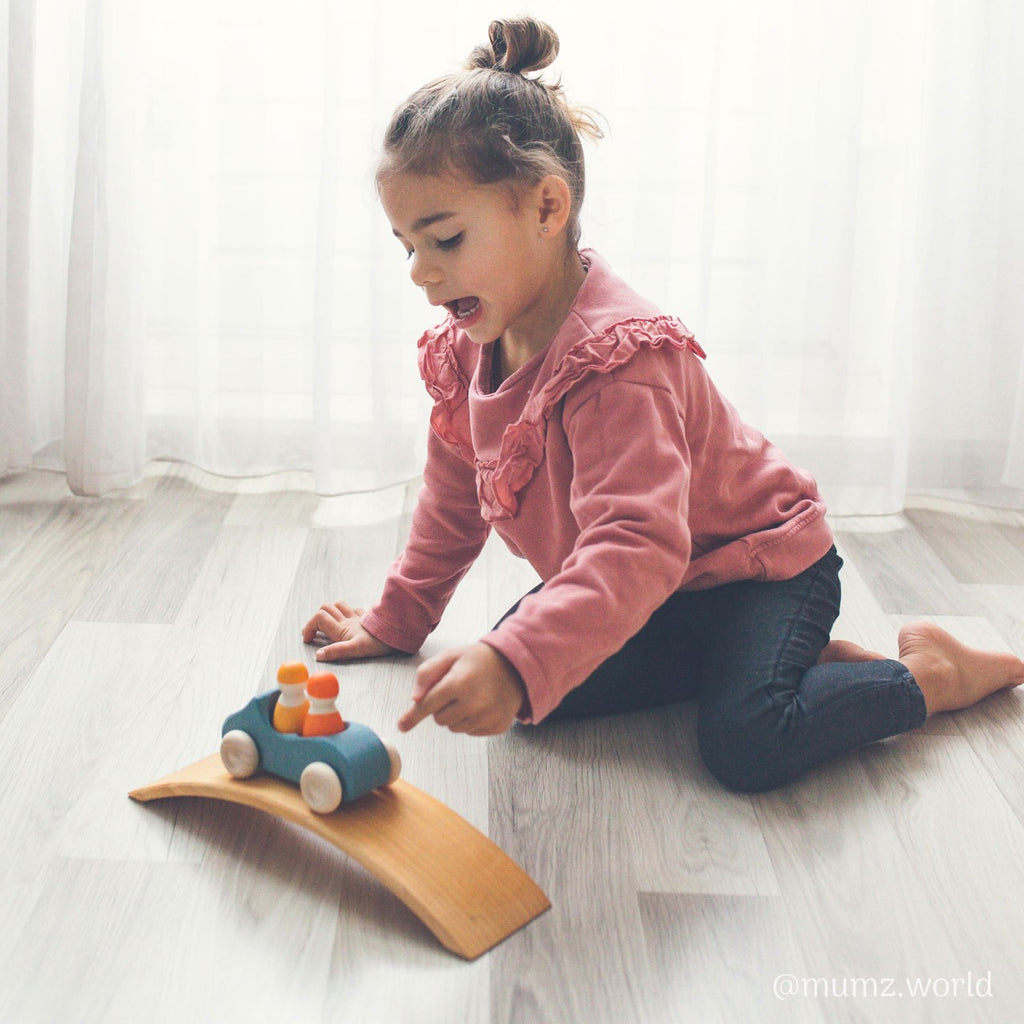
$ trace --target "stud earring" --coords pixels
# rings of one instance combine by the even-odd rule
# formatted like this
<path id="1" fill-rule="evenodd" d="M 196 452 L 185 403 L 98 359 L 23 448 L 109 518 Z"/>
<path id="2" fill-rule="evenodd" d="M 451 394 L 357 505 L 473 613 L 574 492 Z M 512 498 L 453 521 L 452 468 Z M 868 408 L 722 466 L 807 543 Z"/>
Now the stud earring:
<path id="1" fill-rule="evenodd" d="M 548 233 L 549 229 L 546 225 L 545 227 L 542 228 L 542 232 L 544 233 Z"/>

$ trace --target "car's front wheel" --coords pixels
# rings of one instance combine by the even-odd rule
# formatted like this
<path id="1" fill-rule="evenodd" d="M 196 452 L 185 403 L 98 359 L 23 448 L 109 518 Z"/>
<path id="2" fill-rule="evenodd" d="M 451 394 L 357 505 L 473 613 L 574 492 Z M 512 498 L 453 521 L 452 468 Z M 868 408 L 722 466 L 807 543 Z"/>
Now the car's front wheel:
<path id="1" fill-rule="evenodd" d="M 230 731 L 223 736 L 220 751 L 220 756 L 226 770 L 234 777 L 240 779 L 248 778 L 256 772 L 259 766 L 259 751 L 252 737 L 244 731 L 235 729 Z"/>
<path id="2" fill-rule="evenodd" d="M 389 785 L 393 783 L 400 777 L 402 764 L 400 754 L 397 748 L 390 743 L 384 742 L 384 746 L 388 754 L 390 768 L 387 783 Z"/>
<path id="3" fill-rule="evenodd" d="M 331 813 L 337 809 L 342 801 L 343 793 L 341 782 L 337 774 L 331 766 L 323 762 L 313 762 L 304 769 L 300 777 L 300 792 L 305 802 L 314 812 L 322 814 Z"/>

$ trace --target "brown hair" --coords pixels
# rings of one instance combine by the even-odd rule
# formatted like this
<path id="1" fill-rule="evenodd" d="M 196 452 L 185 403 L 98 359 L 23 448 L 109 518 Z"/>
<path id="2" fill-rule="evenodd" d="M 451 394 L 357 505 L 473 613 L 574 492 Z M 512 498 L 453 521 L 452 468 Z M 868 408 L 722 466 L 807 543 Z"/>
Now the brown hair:
<path id="1" fill-rule="evenodd" d="M 489 45 L 474 48 L 463 70 L 428 83 L 397 108 L 386 131 L 377 181 L 396 173 L 435 174 L 454 171 L 481 185 L 505 182 L 533 185 L 550 173 L 565 178 L 573 200 L 568 233 L 571 246 L 579 240 L 579 213 L 585 190 L 584 159 L 580 135 L 597 139 L 603 135 L 592 114 L 569 105 L 559 83 L 549 84 L 526 74 L 547 68 L 558 54 L 559 42 L 555 31 L 539 20 L 525 17 L 492 21 L 489 30 Z"/>

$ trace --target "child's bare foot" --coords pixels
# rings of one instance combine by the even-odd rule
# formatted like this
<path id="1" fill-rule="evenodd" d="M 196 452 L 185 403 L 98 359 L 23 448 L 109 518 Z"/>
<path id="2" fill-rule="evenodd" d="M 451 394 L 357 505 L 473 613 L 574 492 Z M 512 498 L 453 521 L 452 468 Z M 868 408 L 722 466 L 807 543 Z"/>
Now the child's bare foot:
<path id="1" fill-rule="evenodd" d="M 969 648 L 937 625 L 921 622 L 903 627 L 899 634 L 899 659 L 911 672 L 924 695 L 928 713 L 956 710 L 971 706 L 990 694 L 1024 684 L 1024 661 L 1011 654 Z"/>
<path id="2" fill-rule="evenodd" d="M 870 651 L 852 642 L 844 640 L 833 640 L 824 648 L 819 657 L 818 662 L 820 664 L 833 662 L 848 663 L 878 660 L 885 660 L 885 656 L 876 652 Z"/>

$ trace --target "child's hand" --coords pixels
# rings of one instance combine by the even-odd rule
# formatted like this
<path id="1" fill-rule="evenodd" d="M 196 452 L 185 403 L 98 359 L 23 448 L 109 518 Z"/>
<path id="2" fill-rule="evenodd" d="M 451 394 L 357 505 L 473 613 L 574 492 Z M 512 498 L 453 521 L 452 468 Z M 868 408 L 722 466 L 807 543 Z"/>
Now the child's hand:
<path id="1" fill-rule="evenodd" d="M 417 671 L 412 697 L 413 706 L 401 716 L 397 725 L 401 731 L 409 731 L 424 718 L 433 715 L 436 722 L 454 732 L 480 736 L 501 734 L 511 726 L 525 699 L 525 689 L 518 673 L 510 663 L 494 649 L 483 643 L 444 652 L 423 662 Z"/>
<path id="2" fill-rule="evenodd" d="M 379 640 L 362 627 L 362 618 L 366 609 L 351 607 L 343 602 L 323 605 L 303 628 L 302 635 L 304 643 L 313 643 L 322 640 L 331 641 L 315 653 L 317 661 L 336 661 L 381 656 L 396 653 L 395 649 Z"/>

